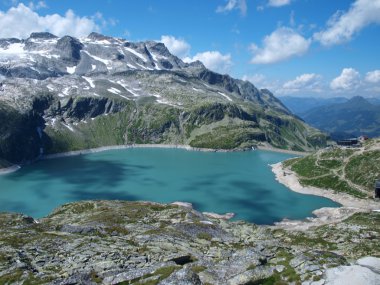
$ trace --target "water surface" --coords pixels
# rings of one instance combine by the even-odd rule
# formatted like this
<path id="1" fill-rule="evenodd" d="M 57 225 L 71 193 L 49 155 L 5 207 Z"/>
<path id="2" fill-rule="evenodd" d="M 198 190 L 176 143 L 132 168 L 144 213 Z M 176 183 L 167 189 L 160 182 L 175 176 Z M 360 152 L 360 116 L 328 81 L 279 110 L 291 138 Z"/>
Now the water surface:
<path id="1" fill-rule="evenodd" d="M 301 219 L 312 215 L 313 210 L 326 206 L 335 207 L 340 206 L 333 201 L 320 197 L 292 192 L 277 182 L 268 165 L 293 157 L 287 154 L 263 151 L 217 153 L 213 152 L 199 152 L 173 149 L 137 148 L 133 149 L 114 150 L 62 158 L 40 161 L 10 174 L 0 176 L 0 211 L 8 211 L 21 212 L 38 218 L 47 215 L 56 207 L 68 202 L 93 199 L 146 200 L 160 202 L 184 201 L 193 203 L 196 210 L 220 213 L 232 212 L 236 213 L 236 219 L 243 219 L 259 224 L 271 224 L 284 218 Z"/>

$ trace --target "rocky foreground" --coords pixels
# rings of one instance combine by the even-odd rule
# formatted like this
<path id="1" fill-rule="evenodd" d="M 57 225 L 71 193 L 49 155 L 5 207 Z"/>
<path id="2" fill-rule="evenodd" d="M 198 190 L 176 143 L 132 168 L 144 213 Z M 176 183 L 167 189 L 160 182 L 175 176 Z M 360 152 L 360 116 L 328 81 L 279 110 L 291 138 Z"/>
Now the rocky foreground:
<path id="1" fill-rule="evenodd" d="M 0 284 L 302 284 L 352 284 L 348 280 L 357 284 L 379 284 L 380 274 L 380 250 L 380 212 L 358 213 L 338 224 L 331 224 L 312 228 L 306 231 L 291 231 L 269 226 L 259 226 L 244 222 L 231 222 L 206 213 L 199 213 L 186 204 L 172 204 L 166 205 L 144 202 L 98 201 L 88 201 L 64 205 L 45 218 L 38 220 L 18 214 L 0 213 Z"/>

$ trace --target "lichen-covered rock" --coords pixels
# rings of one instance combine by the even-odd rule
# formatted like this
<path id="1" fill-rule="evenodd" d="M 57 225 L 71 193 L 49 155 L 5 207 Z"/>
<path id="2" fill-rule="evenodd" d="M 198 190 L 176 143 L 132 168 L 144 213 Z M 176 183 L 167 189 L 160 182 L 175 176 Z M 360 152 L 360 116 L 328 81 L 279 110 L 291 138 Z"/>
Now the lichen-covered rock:
<path id="1" fill-rule="evenodd" d="M 254 282 L 272 282 L 316 284 L 322 280 L 330 280 L 342 268 L 348 272 L 360 267 L 361 273 L 370 272 L 370 278 L 379 276 L 378 259 L 369 257 L 359 259 L 356 265 L 350 265 L 349 260 L 355 260 L 366 255 L 379 255 L 378 239 L 372 239 L 380 234 L 379 213 L 365 213 L 357 214 L 335 227 L 324 226 L 302 232 L 259 226 L 239 221 L 235 222 L 204 215 L 191 207 L 177 203 L 168 205 L 146 202 L 100 201 L 85 201 L 63 205 L 45 218 L 38 220 L 18 214 L 0 213 L 0 284 L 67 284 L 114 284 L 125 282 L 133 284 L 247 284 Z M 366 230 L 372 232 L 370 239 L 361 244 L 360 238 Z M 331 240 L 337 240 L 336 234 L 344 237 L 341 243 L 336 244 Z M 336 272 L 327 268 L 338 268 Z M 351 238 L 346 238 L 341 231 Z"/>

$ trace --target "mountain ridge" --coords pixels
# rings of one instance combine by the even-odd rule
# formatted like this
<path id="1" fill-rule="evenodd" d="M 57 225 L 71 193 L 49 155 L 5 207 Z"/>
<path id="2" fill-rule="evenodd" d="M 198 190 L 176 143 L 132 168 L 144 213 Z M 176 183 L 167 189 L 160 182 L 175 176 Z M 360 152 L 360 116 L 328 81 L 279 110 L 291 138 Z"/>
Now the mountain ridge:
<path id="1" fill-rule="evenodd" d="M 300 121 L 268 90 L 259 90 L 253 84 L 208 70 L 201 62 L 186 63 L 170 53 L 164 44 L 151 41 L 135 43 L 94 33 L 85 38 L 79 39 L 68 36 L 60 38 L 48 33 L 34 33 L 26 40 L 14 39 L 0 39 L 0 107 L 13 110 L 2 117 L 3 122 L 18 117 L 35 118 L 25 137 L 12 126 L 5 127 L 0 144 L 0 157 L 15 162 L 28 160 L 42 153 L 54 153 L 110 145 L 138 143 L 163 143 L 184 144 L 204 148 L 225 149 L 250 147 L 259 143 L 268 143 L 276 147 L 297 150 L 309 150 L 325 144 L 326 136 Z M 21 140 L 33 151 L 14 146 Z"/>
<path id="2" fill-rule="evenodd" d="M 378 106 L 370 103 L 368 100 L 360 96 L 356 96 L 343 103 L 323 106 L 312 109 L 300 115 L 306 122 L 320 129 L 330 132 L 333 138 L 339 139 L 354 136 L 366 135 L 372 137 L 376 137 L 380 135 L 380 111 Z M 333 124 L 330 122 L 336 122 Z"/>

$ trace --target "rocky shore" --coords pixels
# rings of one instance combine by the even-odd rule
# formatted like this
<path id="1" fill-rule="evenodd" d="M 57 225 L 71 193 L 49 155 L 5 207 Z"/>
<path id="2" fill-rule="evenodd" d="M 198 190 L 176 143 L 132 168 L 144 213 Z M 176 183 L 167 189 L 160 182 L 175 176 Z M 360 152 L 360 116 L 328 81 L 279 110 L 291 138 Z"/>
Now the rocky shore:
<path id="1" fill-rule="evenodd" d="M 278 227 L 259 226 L 241 221 L 228 221 L 223 217 L 198 212 L 187 203 L 162 204 L 147 202 L 103 201 L 87 201 L 63 205 L 48 216 L 38 220 L 20 214 L 0 213 L 0 284 L 302 284 L 337 284 L 354 273 L 356 280 L 375 285 L 380 277 L 379 257 L 380 217 L 379 212 L 357 213 L 337 224 L 328 224 L 303 230 L 288 231 Z M 343 277 L 339 272 L 346 272 Z"/>
<path id="2" fill-rule="evenodd" d="M 288 168 L 284 168 L 282 162 L 272 165 L 272 170 L 275 175 L 277 180 L 291 190 L 299 193 L 311 195 L 321 196 L 332 200 L 342 205 L 340 208 L 324 208 L 315 210 L 313 213 L 316 217 L 301 221 L 291 221 L 285 220 L 276 224 L 280 227 L 294 229 L 294 228 L 301 229 L 306 229 L 312 226 L 320 225 L 339 222 L 358 212 L 369 212 L 380 209 L 380 201 L 376 201 L 371 199 L 360 199 L 344 193 L 336 193 L 330 190 L 307 186 L 306 187 L 301 185 L 296 174 Z"/>

